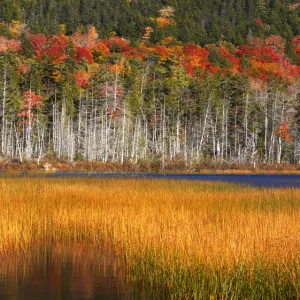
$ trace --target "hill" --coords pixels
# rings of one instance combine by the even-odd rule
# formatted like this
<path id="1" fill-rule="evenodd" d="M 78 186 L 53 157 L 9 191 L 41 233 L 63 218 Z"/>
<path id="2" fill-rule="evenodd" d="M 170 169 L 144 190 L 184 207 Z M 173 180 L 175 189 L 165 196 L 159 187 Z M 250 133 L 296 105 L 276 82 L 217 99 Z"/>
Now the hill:
<path id="1" fill-rule="evenodd" d="M 263 38 L 273 35 L 280 35 L 288 41 L 300 32 L 300 5 L 294 0 L 158 0 L 154 1 L 136 0 L 37 0 L 2 0 L 0 6 L 0 21 L 7 22 L 14 20 L 24 21 L 31 31 L 37 33 L 56 34 L 60 24 L 66 24 L 67 34 L 71 34 L 81 27 L 87 28 L 93 24 L 102 37 L 109 36 L 110 32 L 115 31 L 117 35 L 136 41 L 142 37 L 146 26 L 161 30 L 155 30 L 156 34 L 152 34 L 152 41 L 156 42 L 170 35 L 184 42 L 194 42 L 201 45 L 218 42 L 222 37 L 236 45 L 241 45 L 245 43 L 248 36 L 254 35 Z M 169 6 L 174 7 L 174 26 L 161 26 L 157 22 L 161 9 Z"/>

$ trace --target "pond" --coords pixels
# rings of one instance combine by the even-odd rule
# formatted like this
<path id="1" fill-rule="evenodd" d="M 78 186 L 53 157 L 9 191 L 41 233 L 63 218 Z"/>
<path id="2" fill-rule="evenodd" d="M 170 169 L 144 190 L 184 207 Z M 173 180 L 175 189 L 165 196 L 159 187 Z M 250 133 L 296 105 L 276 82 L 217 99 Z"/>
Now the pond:
<path id="1" fill-rule="evenodd" d="M 77 177 L 82 178 L 86 177 L 99 178 L 138 178 L 161 179 L 193 180 L 202 181 L 216 181 L 214 182 L 222 181 L 241 184 L 245 184 L 257 187 L 271 187 L 276 188 L 285 187 L 289 187 L 300 188 L 300 174 L 295 174 L 291 175 L 281 174 L 272 175 L 264 174 L 233 174 L 180 174 L 146 173 L 113 173 L 81 172 L 56 172 L 45 175 L 48 177 L 62 178 Z"/>

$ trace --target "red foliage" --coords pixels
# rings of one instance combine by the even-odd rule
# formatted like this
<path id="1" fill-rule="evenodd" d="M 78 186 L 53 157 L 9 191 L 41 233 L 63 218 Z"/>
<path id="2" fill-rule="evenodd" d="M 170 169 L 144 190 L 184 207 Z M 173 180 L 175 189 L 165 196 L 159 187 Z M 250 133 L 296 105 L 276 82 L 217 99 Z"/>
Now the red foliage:
<path id="1" fill-rule="evenodd" d="M 83 61 L 81 60 L 86 59 L 89 65 L 93 63 L 93 58 L 91 53 L 89 49 L 88 48 L 80 47 L 75 46 L 76 51 L 77 53 L 75 59 L 77 63 Z"/>
<path id="2" fill-rule="evenodd" d="M 57 36 L 53 36 L 47 39 L 45 35 L 40 34 L 38 35 L 31 35 L 30 37 L 30 41 L 32 46 L 35 51 L 35 55 L 38 60 L 40 60 L 45 57 L 47 57 L 52 63 L 57 64 L 61 63 L 63 61 L 67 58 L 67 56 L 65 52 L 65 49 L 68 44 L 68 39 L 67 37 L 63 35 Z"/>
<path id="3" fill-rule="evenodd" d="M 229 49 L 228 49 L 224 47 L 220 47 L 219 50 L 221 56 L 232 63 L 232 67 L 229 68 L 229 70 L 235 73 L 239 71 L 240 67 L 239 65 L 241 58 L 237 57 L 230 52 Z"/>
<path id="4" fill-rule="evenodd" d="M 149 42 L 140 42 L 136 48 L 131 47 L 129 41 L 117 36 L 111 36 L 110 38 L 99 41 L 95 28 L 91 27 L 89 31 L 85 34 L 80 31 L 75 32 L 72 37 L 68 38 L 63 34 L 47 37 L 42 34 L 33 34 L 28 36 L 35 55 L 35 59 L 40 61 L 45 60 L 55 65 L 64 63 L 68 56 L 72 55 L 77 63 L 85 60 L 90 64 L 89 69 L 98 68 L 100 64 L 94 64 L 94 58 L 97 63 L 102 62 L 101 67 L 111 72 L 119 74 L 127 74 L 132 71 L 131 59 L 140 59 L 146 64 L 149 57 L 156 54 L 161 61 L 168 60 L 175 65 L 182 64 L 187 74 L 201 78 L 214 73 L 226 74 L 228 72 L 241 74 L 248 76 L 252 85 L 258 87 L 266 87 L 268 82 L 274 78 L 279 79 L 285 84 L 290 85 L 300 78 L 300 65 L 294 65 L 284 56 L 285 40 L 279 36 L 273 35 L 265 40 L 249 36 L 249 45 L 235 48 L 222 40 L 218 45 L 208 45 L 204 48 L 197 45 L 184 45 L 171 37 L 167 37 L 159 43 L 154 45 Z M 73 74 L 68 74 L 64 78 L 75 78 L 77 87 L 82 88 L 86 87 L 89 82 L 90 74 L 81 69 Z M 22 50 L 20 41 L 8 39 L 0 36 L 0 52 Z M 121 96 L 123 90 L 109 86 L 106 91 L 100 90 L 99 96 L 107 92 L 111 98 L 117 90 L 117 97 Z M 293 39 L 293 48 L 298 57 L 300 64 L 300 35 Z M 61 68 L 54 67 L 52 77 L 56 80 L 62 77 Z M 28 71 L 28 66 L 20 62 L 18 72 L 20 76 Z M 172 22 L 172 16 L 161 15 L 162 20 L 166 19 L 165 24 Z M 146 30 L 149 34 L 143 37 L 147 40 L 153 30 L 148 26 Z M 263 26 L 262 21 L 257 18 L 257 26 Z M 75 44 L 69 52 L 70 40 Z M 104 60 L 104 58 L 110 55 L 112 59 Z M 119 62 L 113 64 L 112 61 Z M 26 110 L 21 113 L 26 114 Z"/>
<path id="5" fill-rule="evenodd" d="M 259 18 L 257 18 L 256 21 L 257 26 L 261 27 L 263 25 L 263 21 Z"/>
<path id="6" fill-rule="evenodd" d="M 35 51 L 36 56 L 40 57 L 42 53 L 46 47 L 46 45 L 47 39 L 45 35 L 41 34 L 31 34 L 29 38 L 31 45 Z"/>
<path id="7" fill-rule="evenodd" d="M 238 54 L 242 56 L 255 57 L 256 60 L 263 63 L 278 62 L 282 59 L 281 56 L 277 55 L 273 49 L 267 46 L 261 47 L 260 48 L 252 47 L 245 45 L 240 48 L 236 51 L 237 53 Z"/>
<path id="8" fill-rule="evenodd" d="M 20 113 L 17 115 L 24 118 L 24 122 L 25 124 L 29 124 L 33 121 L 33 117 L 34 117 L 33 111 L 37 109 L 41 106 L 42 102 L 40 101 L 42 98 L 43 97 L 30 90 L 29 90 L 25 92 L 23 96 L 23 105 L 21 113 Z"/>
<path id="9" fill-rule="evenodd" d="M 129 46 L 129 41 L 124 39 L 120 37 L 114 36 L 115 37 L 110 37 L 112 38 L 102 40 L 102 43 L 106 45 L 110 50 L 111 52 L 115 52 L 119 53 L 132 51 L 133 49 L 133 48 Z"/>
<path id="10" fill-rule="evenodd" d="M 205 59 L 208 58 L 209 54 L 208 50 L 197 45 L 189 45 L 191 44 L 184 46 L 184 54 L 188 56 L 197 56 L 197 57 Z"/>
<path id="11" fill-rule="evenodd" d="M 288 123 L 286 122 L 280 122 L 278 129 L 275 130 L 275 134 L 282 139 L 288 142 L 291 142 L 291 137 L 288 131 L 289 131 Z"/>
<path id="12" fill-rule="evenodd" d="M 211 66 L 208 60 L 209 53 L 206 49 L 196 45 L 186 45 L 183 50 L 184 56 L 183 64 L 185 68 L 187 73 L 192 76 L 196 75 L 195 74 L 195 70 L 198 69 L 202 71 L 209 70 Z"/>
<path id="13" fill-rule="evenodd" d="M 54 36 L 49 39 L 48 43 L 48 47 L 45 52 L 45 55 L 55 64 L 57 64 L 65 60 L 67 57 L 66 52 L 65 54 L 65 49 L 68 44 L 68 39 L 66 36 L 62 35 L 60 36 Z"/>
<path id="14" fill-rule="evenodd" d="M 295 78 L 299 77 L 299 66 L 293 65 L 286 59 L 285 60 L 283 51 L 284 45 L 284 40 L 276 36 L 272 36 L 265 41 L 270 46 L 258 47 L 243 46 L 236 50 L 237 55 L 248 58 L 251 66 L 245 69 L 248 74 L 251 77 L 262 79 L 263 81 L 267 81 L 274 76 L 278 78 L 287 84 L 291 84 L 294 82 Z"/>
<path id="15" fill-rule="evenodd" d="M 23 98 L 24 98 L 24 102 L 23 107 L 25 109 L 29 109 L 27 108 L 31 107 L 31 109 L 35 109 L 41 106 L 42 102 L 40 101 L 42 98 L 43 97 L 29 90 L 25 92 Z"/>

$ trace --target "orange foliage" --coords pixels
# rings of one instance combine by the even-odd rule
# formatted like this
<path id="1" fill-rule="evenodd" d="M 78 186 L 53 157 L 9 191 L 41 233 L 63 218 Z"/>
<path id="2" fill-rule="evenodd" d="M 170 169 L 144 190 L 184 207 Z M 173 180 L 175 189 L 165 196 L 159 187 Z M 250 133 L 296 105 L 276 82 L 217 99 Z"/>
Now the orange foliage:
<path id="1" fill-rule="evenodd" d="M 153 29 L 152 27 L 146 27 L 145 30 L 145 32 L 143 36 L 144 39 L 149 39 L 154 30 Z"/>
<path id="2" fill-rule="evenodd" d="M 286 122 L 280 122 L 278 129 L 275 130 L 275 134 L 280 138 L 288 142 L 291 142 L 291 137 L 288 131 L 289 131 L 288 123 Z"/>
<path id="3" fill-rule="evenodd" d="M 78 70 L 75 75 L 76 85 L 79 89 L 83 88 L 87 86 L 89 82 L 90 74 L 87 72 L 83 70 Z"/>
<path id="4" fill-rule="evenodd" d="M 283 37 L 272 35 L 265 40 L 249 36 L 249 45 L 234 48 L 234 46 L 223 41 L 215 45 L 207 45 L 204 49 L 200 46 L 188 44 L 184 45 L 170 36 L 166 37 L 159 43 L 154 45 L 147 41 L 154 30 L 150 27 L 145 27 L 144 41 L 134 48 L 130 46 L 130 41 L 114 35 L 107 39 L 98 40 L 98 35 L 94 27 L 90 27 L 89 31 L 84 34 L 80 30 L 74 33 L 70 38 L 61 33 L 60 35 L 47 37 L 43 34 L 29 35 L 29 39 L 33 49 L 36 61 L 49 60 L 53 65 L 62 64 L 71 55 L 79 65 L 85 59 L 89 65 L 89 69 L 92 74 L 92 68 L 100 68 L 96 62 L 103 61 L 102 67 L 114 73 L 123 74 L 130 70 L 129 63 L 132 58 L 146 61 L 150 57 L 156 55 L 156 59 L 163 61 L 167 60 L 182 65 L 188 75 L 195 77 L 202 78 L 208 74 L 220 73 L 224 75 L 228 73 L 248 75 L 251 87 L 262 89 L 273 77 L 278 79 L 289 86 L 299 79 L 300 65 L 293 65 L 284 55 L 285 43 Z M 21 50 L 21 42 L 13 39 L 10 40 L 0 35 L 0 52 L 11 51 L 17 52 Z M 161 15 L 157 20 L 162 27 L 173 23 L 174 9 L 168 7 L 161 10 Z M 81 70 L 75 72 L 76 84 L 80 89 L 87 86 L 91 75 L 87 72 Z M 292 39 L 294 50 L 298 56 L 300 64 L 300 35 Z M 26 73 L 29 67 L 25 64 L 19 62 L 18 76 Z M 60 68 L 54 67 L 52 76 L 57 82 L 61 77 Z M 69 52 L 70 40 L 75 45 Z M 68 74 L 69 78 L 73 78 L 74 74 Z M 111 61 L 119 61 L 113 65 Z M 104 63 L 104 57 L 109 57 Z"/>
<path id="5" fill-rule="evenodd" d="M 97 56 L 105 56 L 109 54 L 110 52 L 110 50 L 106 44 L 101 41 L 96 44 L 92 50 L 93 54 Z"/>
<path id="6" fill-rule="evenodd" d="M 124 74 L 126 70 L 126 69 L 123 62 L 121 62 L 111 65 L 109 69 L 114 73 L 120 74 Z"/>
<path id="7" fill-rule="evenodd" d="M 246 70 L 249 76 L 257 78 L 264 80 L 269 80 L 271 75 L 281 79 L 287 84 L 292 84 L 297 77 L 299 77 L 299 66 L 293 65 L 286 59 L 284 57 L 283 46 L 284 48 L 284 40 L 276 36 L 272 36 L 265 41 L 269 44 L 269 46 L 259 47 L 242 46 L 236 50 L 237 55 L 248 58 L 250 62 L 250 67 Z"/>
<path id="8" fill-rule="evenodd" d="M 160 17 L 156 19 L 157 22 L 159 27 L 161 28 L 167 26 L 171 24 L 171 23 L 170 19 L 166 18 L 164 18 Z"/>
<path id="9" fill-rule="evenodd" d="M 173 41 L 174 43 L 174 38 L 171 36 L 167 36 L 169 37 L 165 37 L 161 42 L 162 45 L 168 46 L 172 45 Z"/>

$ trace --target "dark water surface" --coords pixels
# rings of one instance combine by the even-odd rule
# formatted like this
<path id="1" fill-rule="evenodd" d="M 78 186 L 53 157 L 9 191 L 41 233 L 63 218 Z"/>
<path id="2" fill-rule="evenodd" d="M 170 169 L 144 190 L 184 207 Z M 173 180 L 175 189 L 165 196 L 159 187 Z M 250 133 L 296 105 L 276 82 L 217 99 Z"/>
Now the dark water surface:
<path id="1" fill-rule="evenodd" d="M 107 252 L 94 249 L 71 247 L 72 248 L 57 250 L 48 250 L 47 254 L 40 252 L 32 256 L 24 257 L 13 257 L 0 261 L 0 300 L 16 299 L 41 300 L 76 299 L 80 300 L 95 299 L 143 299 L 144 297 L 141 292 L 130 288 L 130 284 L 125 282 L 125 275 L 117 261 L 116 257 Z"/>
<path id="2" fill-rule="evenodd" d="M 73 178 L 71 177 L 84 178 L 88 177 L 95 178 L 138 178 L 161 179 L 195 180 L 198 181 L 220 181 L 250 185 L 258 187 L 272 187 L 276 188 L 285 187 L 289 187 L 300 188 L 300 174 L 287 175 L 283 174 L 278 175 L 254 174 L 248 174 L 244 175 L 236 174 L 175 174 L 149 173 L 113 173 L 81 172 L 56 172 L 45 175 L 48 177 L 61 178 Z"/>

